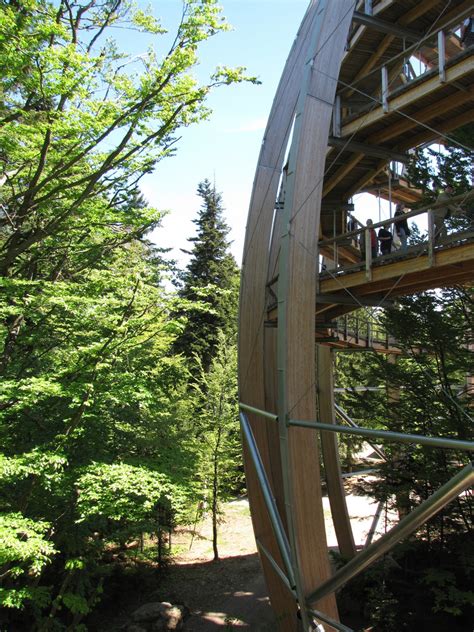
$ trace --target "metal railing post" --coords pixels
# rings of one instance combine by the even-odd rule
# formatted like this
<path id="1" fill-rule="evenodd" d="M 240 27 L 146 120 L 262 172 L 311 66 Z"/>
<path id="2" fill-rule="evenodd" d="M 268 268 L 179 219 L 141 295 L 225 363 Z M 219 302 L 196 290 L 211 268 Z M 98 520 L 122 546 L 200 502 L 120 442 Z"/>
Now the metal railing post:
<path id="1" fill-rule="evenodd" d="M 430 268 L 434 263 L 434 252 L 435 238 L 434 215 L 431 209 L 428 212 L 428 257 Z"/>

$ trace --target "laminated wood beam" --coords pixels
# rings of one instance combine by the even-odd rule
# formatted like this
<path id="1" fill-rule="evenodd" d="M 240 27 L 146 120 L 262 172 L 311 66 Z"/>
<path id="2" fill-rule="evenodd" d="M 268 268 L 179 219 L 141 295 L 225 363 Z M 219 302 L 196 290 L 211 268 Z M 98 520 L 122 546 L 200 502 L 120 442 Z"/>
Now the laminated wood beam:
<path id="1" fill-rule="evenodd" d="M 323 190 L 322 194 L 323 198 L 339 184 L 347 174 L 351 172 L 354 167 L 364 158 L 364 153 L 355 153 L 350 159 L 347 163 L 338 169 L 335 174 L 324 183 Z M 386 164 L 386 161 L 383 162 Z"/>
<path id="2" fill-rule="evenodd" d="M 320 39 L 325 45 L 319 47 L 308 69 L 307 86 L 301 91 L 292 144 L 290 151 L 279 260 L 278 307 L 278 328 L 282 335 L 279 342 L 278 365 L 280 382 L 279 395 L 279 418 L 285 420 L 291 411 L 308 419 L 315 415 L 314 368 L 315 357 L 314 340 L 314 303 L 316 283 L 314 264 L 317 251 L 317 242 L 324 163 L 320 156 L 325 154 L 337 82 L 333 72 L 328 73 L 328 68 L 339 68 L 350 22 L 352 2 L 345 0 L 337 3 L 328 2 Z M 290 508 L 294 522 L 296 546 L 303 591 L 308 592 L 315 583 L 319 584 L 323 575 L 329 572 L 327 550 L 322 554 L 325 543 L 317 443 L 315 435 L 291 429 L 287 434 L 287 463 L 290 474 Z M 315 606 L 334 618 L 338 616 L 334 605 L 329 602 Z M 333 33 L 333 37 L 325 39 L 323 33 Z M 301 344 L 305 339 L 310 344 Z"/>
<path id="3" fill-rule="evenodd" d="M 330 137 L 328 140 L 328 144 L 333 147 L 346 150 L 355 153 L 361 153 L 365 155 L 381 158 L 385 158 L 388 161 L 394 160 L 403 163 L 408 162 L 409 158 L 407 154 L 388 149 L 384 147 L 378 147 L 371 143 L 363 143 L 349 140 L 345 140 L 341 138 Z"/>
<path id="4" fill-rule="evenodd" d="M 351 197 L 363 189 L 367 185 L 372 182 L 373 178 L 385 169 L 387 163 L 386 159 L 382 161 L 379 161 L 373 169 L 366 172 L 362 178 L 361 178 L 344 193 L 347 197 Z"/>
<path id="5" fill-rule="evenodd" d="M 401 38 L 407 39 L 408 41 L 417 42 L 423 37 L 423 34 L 404 27 L 396 23 L 389 22 L 385 20 L 361 12 L 355 11 L 353 15 L 353 20 L 357 23 L 386 34 L 391 34 Z"/>
<path id="6" fill-rule="evenodd" d="M 239 397 L 241 402 L 264 410 L 268 400 L 265 391 L 265 330 L 264 325 L 268 247 L 272 227 L 274 206 L 287 143 L 291 128 L 299 89 L 302 79 L 304 65 L 308 57 L 309 35 L 317 18 L 317 2 L 312 2 L 306 14 L 287 60 L 271 110 L 258 162 L 248 218 L 242 268 L 239 326 Z M 244 449 L 244 459 L 253 526 L 256 537 L 283 568 L 282 560 L 271 527 L 256 473 L 248 453 Z M 279 507 L 283 508 L 281 476 L 273 474 L 281 468 L 279 451 L 271 451 L 278 438 L 278 429 L 275 424 L 250 413 L 249 418 L 263 464 Z M 261 561 L 270 598 L 281 632 L 294 632 L 297 612 L 296 603 L 267 559 L 262 555 Z M 285 522 L 284 511 L 281 518 Z"/>
<path id="7" fill-rule="evenodd" d="M 396 149 L 402 151 L 411 147 L 419 146 L 428 142 L 434 142 L 438 140 L 444 140 L 444 135 L 465 125 L 474 121 L 474 108 L 471 109 L 463 113 L 456 117 L 448 118 L 444 121 L 437 124 L 435 129 L 428 129 L 424 132 L 411 137 L 411 139 L 398 144 Z"/>
<path id="8" fill-rule="evenodd" d="M 321 432 L 321 443 L 325 469 L 326 481 L 332 516 L 340 553 L 347 559 L 351 559 L 356 553 L 356 549 L 345 497 L 345 493 L 342 481 L 337 436 L 333 433 Z M 318 344 L 316 356 L 319 419 L 325 423 L 335 424 L 333 360 L 330 348 Z"/>
<path id="9" fill-rule="evenodd" d="M 362 297 L 354 298 L 347 294 L 331 294 L 321 293 L 316 296 L 316 304 L 336 304 L 360 306 L 383 307 L 393 307 L 393 302 L 384 298 L 383 296 L 372 296 L 369 298 Z"/>
<path id="10" fill-rule="evenodd" d="M 428 142 L 435 142 L 451 131 L 455 130 L 464 125 L 474 121 L 474 108 L 473 108 L 455 117 L 449 118 L 441 123 L 437 123 L 435 128 L 429 128 L 424 132 L 417 135 L 409 136 L 405 140 L 394 147 L 395 151 L 404 151 L 424 144 Z M 385 160 L 378 163 L 373 169 L 366 172 L 363 177 L 359 180 L 346 191 L 344 191 L 344 195 L 349 198 L 359 192 L 365 187 L 370 184 L 377 175 L 386 167 L 387 161 Z M 344 176 L 342 176 L 334 186 L 336 186 Z"/>
<path id="11" fill-rule="evenodd" d="M 415 85 L 404 87 L 401 92 L 390 95 L 388 103 L 390 113 L 412 106 L 417 103 L 420 99 L 434 94 L 439 88 L 444 86 L 445 84 L 441 82 L 438 74 L 431 75 L 424 80 L 415 82 Z M 345 124 L 342 121 L 341 132 L 341 137 L 348 137 L 354 134 L 359 133 L 385 118 L 387 115 L 380 104 L 369 112 L 365 113 Z M 461 79 L 467 75 L 473 73 L 472 58 L 464 58 L 454 64 L 446 69 L 446 83 L 453 83 Z"/>
<path id="12" fill-rule="evenodd" d="M 409 119 L 405 117 L 400 112 L 400 120 L 381 131 L 370 135 L 366 142 L 375 144 L 385 142 L 395 137 L 398 137 L 415 127 L 420 123 L 425 123 L 438 116 L 444 114 L 457 107 L 474 99 L 474 86 L 465 91 L 459 91 L 418 111 Z"/>

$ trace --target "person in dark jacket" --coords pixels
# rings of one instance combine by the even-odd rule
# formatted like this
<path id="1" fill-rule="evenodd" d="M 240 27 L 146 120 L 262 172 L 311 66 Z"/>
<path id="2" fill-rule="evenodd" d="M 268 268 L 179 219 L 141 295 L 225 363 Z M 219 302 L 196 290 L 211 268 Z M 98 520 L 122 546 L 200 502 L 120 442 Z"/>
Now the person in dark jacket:
<path id="1" fill-rule="evenodd" d="M 380 243 L 380 249 L 381 255 L 385 255 L 390 253 L 392 248 L 392 244 L 393 238 L 392 234 L 387 228 L 382 226 L 378 232 L 378 239 Z"/>
<path id="2" fill-rule="evenodd" d="M 410 234 L 410 231 L 408 227 L 408 223 L 406 219 L 399 219 L 395 224 L 395 229 L 398 236 L 400 240 L 401 246 L 401 250 L 404 251 L 407 249 L 407 239 Z M 405 215 L 405 206 L 403 202 L 398 204 L 397 203 L 394 218 L 401 217 Z"/>

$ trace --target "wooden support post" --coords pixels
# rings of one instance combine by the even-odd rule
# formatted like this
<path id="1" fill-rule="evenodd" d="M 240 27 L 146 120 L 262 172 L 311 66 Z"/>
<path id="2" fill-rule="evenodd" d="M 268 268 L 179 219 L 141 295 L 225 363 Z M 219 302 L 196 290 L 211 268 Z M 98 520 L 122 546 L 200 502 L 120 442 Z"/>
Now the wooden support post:
<path id="1" fill-rule="evenodd" d="M 366 229 L 364 234 L 365 244 L 365 264 L 366 278 L 369 282 L 372 277 L 372 251 L 370 230 Z"/>
<path id="2" fill-rule="evenodd" d="M 342 481 L 337 438 L 336 433 L 323 432 L 321 434 L 321 442 L 328 493 L 333 521 L 340 553 L 346 560 L 355 556 L 356 549 L 345 498 L 345 493 Z M 325 423 L 335 424 L 333 360 L 330 347 L 323 345 L 317 345 L 316 364 L 318 391 L 317 397 L 318 401 L 319 419 Z"/>

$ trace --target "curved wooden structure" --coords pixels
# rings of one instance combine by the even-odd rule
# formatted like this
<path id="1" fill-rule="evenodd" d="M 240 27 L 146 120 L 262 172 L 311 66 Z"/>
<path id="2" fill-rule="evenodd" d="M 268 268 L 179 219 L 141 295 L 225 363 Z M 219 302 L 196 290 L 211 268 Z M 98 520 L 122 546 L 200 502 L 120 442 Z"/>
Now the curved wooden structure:
<path id="1" fill-rule="evenodd" d="M 270 596 L 280 631 L 309 629 L 313 607 L 328 630 L 340 629 L 334 591 L 317 588 L 331 579 L 324 524 L 321 494 L 318 435 L 315 429 L 291 425 L 291 420 L 321 420 L 334 423 L 329 347 L 314 344 L 319 301 L 324 293 L 332 296 L 346 292 L 344 284 L 318 278 L 319 241 L 346 232 L 348 200 L 357 192 L 377 188 L 377 179 L 391 160 L 404 161 L 407 150 L 433 140 L 474 119 L 472 103 L 474 71 L 473 49 L 464 49 L 455 30 L 472 11 L 472 2 L 454 0 L 449 3 L 431 0 L 382 0 L 371 2 L 348 0 L 311 0 L 291 50 L 272 107 L 256 171 L 248 219 L 241 283 L 239 351 L 239 383 L 241 404 L 250 422 L 244 426 L 244 456 L 252 519 Z M 355 549 L 344 499 L 334 433 L 323 432 L 321 442 L 334 521 L 340 549 L 348 559 L 354 556 Z M 361 297 L 382 291 L 404 272 L 392 269 L 393 275 L 385 271 L 345 282 L 354 294 L 361 285 Z M 462 244 L 463 254 L 438 259 L 445 264 L 467 265 L 462 278 L 466 279 L 473 268 L 474 255 L 472 241 Z M 412 59 L 420 59 L 426 71 L 421 77 L 411 77 L 407 69 Z M 331 306 L 333 316 L 356 308 L 335 302 Z M 347 247 L 339 251 L 352 263 L 356 255 Z M 414 271 L 407 292 L 415 291 Z M 433 256 L 418 269 L 436 263 Z M 433 274 L 431 288 L 436 284 L 437 274 Z"/>

